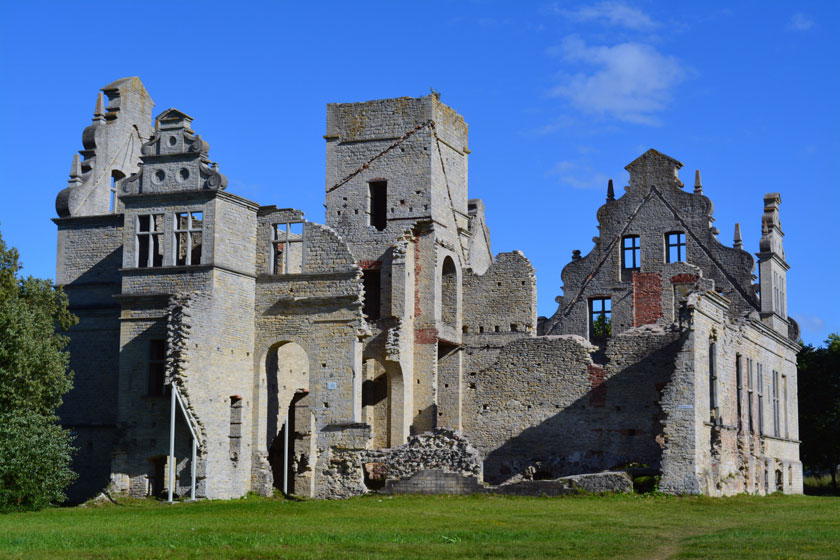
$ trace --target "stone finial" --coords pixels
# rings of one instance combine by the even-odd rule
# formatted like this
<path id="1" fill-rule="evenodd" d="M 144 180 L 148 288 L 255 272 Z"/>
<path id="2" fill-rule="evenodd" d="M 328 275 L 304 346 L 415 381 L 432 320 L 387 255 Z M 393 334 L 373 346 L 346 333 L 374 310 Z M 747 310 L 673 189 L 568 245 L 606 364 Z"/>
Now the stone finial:
<path id="1" fill-rule="evenodd" d="M 607 194 L 607 201 L 610 202 L 615 200 L 614 188 L 612 179 L 609 179 L 608 183 Z"/>
<path id="2" fill-rule="evenodd" d="M 572 253 L 572 260 L 579 260 L 581 257 L 581 251 L 579 250 L 573 250 Z"/>
<path id="3" fill-rule="evenodd" d="M 701 177 L 699 169 L 695 171 L 695 176 L 694 193 L 697 194 L 702 194 L 703 190 L 701 181 Z"/>
<path id="4" fill-rule="evenodd" d="M 736 223 L 734 231 L 734 242 L 733 247 L 737 249 L 742 249 L 743 245 L 740 227 L 740 223 Z"/>
<path id="5" fill-rule="evenodd" d="M 80 159 L 78 153 L 74 153 L 73 160 L 71 165 L 70 178 L 70 182 L 81 182 L 81 175 L 82 177 Z"/>
<path id="6" fill-rule="evenodd" d="M 104 120 L 105 116 L 104 99 L 103 91 L 99 91 L 97 97 L 96 106 L 95 104 L 94 119 L 96 121 L 100 121 Z"/>

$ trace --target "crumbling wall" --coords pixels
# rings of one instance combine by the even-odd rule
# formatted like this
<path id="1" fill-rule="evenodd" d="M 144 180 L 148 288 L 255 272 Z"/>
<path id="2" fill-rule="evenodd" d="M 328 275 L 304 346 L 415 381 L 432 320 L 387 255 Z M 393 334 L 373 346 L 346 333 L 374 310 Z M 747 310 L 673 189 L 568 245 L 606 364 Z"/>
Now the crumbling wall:
<path id="1" fill-rule="evenodd" d="M 485 477 L 488 482 L 497 483 L 521 477 L 528 473 L 535 477 L 555 478 L 563 475 L 600 471 L 633 462 L 658 468 L 660 463 L 662 426 L 658 401 L 662 390 L 671 378 L 674 358 L 681 344 L 679 332 L 647 327 L 628 331 L 611 339 L 606 348 L 606 364 L 594 363 L 591 356 L 597 349 L 577 336 L 524 338 L 505 345 L 494 364 L 484 370 L 470 373 L 470 386 L 465 403 L 466 417 L 464 432 L 485 456 Z"/>

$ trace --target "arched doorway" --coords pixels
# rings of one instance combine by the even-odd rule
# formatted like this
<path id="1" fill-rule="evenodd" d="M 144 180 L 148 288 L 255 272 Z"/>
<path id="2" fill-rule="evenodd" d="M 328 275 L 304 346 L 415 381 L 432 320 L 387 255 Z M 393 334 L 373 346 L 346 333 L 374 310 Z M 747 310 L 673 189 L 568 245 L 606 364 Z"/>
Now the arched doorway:
<path id="1" fill-rule="evenodd" d="M 312 466 L 314 462 L 314 441 L 313 436 L 314 418 L 309 405 L 309 360 L 306 350 L 297 343 L 289 341 L 277 344 L 270 349 L 266 358 L 268 460 L 271 467 L 275 488 L 289 494 L 312 495 Z"/>
<path id="2" fill-rule="evenodd" d="M 362 387 L 362 409 L 363 421 L 372 427 L 372 439 L 370 444 L 371 448 L 387 448 L 403 444 L 407 435 L 407 429 L 405 419 L 405 390 L 401 370 L 398 364 L 391 362 L 383 363 L 376 359 L 366 359 L 364 365 L 364 381 Z"/>

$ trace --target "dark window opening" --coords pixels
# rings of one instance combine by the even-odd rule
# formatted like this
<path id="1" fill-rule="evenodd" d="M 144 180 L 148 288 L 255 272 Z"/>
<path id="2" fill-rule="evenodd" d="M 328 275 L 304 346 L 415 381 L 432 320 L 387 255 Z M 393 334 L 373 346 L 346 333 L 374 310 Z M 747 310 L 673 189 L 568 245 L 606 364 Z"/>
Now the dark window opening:
<path id="1" fill-rule="evenodd" d="M 201 263 L 202 241 L 202 234 L 203 216 L 202 212 L 180 212 L 175 214 L 175 237 L 176 241 L 175 260 L 177 265 L 197 265 Z"/>
<path id="2" fill-rule="evenodd" d="M 640 237 L 636 235 L 627 236 L 622 239 L 622 268 L 626 270 L 636 270 L 640 269 Z"/>
<path id="3" fill-rule="evenodd" d="M 149 484 L 148 488 L 149 492 L 149 496 L 161 497 L 165 494 L 167 489 L 166 486 L 167 456 L 158 456 L 150 459 L 151 467 L 151 475 L 149 478 Z"/>
<path id="4" fill-rule="evenodd" d="M 685 234 L 681 232 L 675 232 L 666 234 L 666 263 L 684 262 L 686 258 L 686 251 Z"/>
<path id="5" fill-rule="evenodd" d="M 381 231 L 386 228 L 387 212 L 387 181 L 374 181 L 369 183 L 369 207 L 370 225 Z"/>
<path id="6" fill-rule="evenodd" d="M 739 431 L 743 431 L 742 410 L 743 386 L 742 358 L 740 354 L 736 354 L 736 380 L 737 394 L 736 399 L 737 421 L 737 426 Z"/>
<path id="7" fill-rule="evenodd" d="M 611 298 L 594 298 L 590 300 L 590 322 L 589 326 L 591 339 L 602 339 L 611 336 Z"/>
<path id="8" fill-rule="evenodd" d="M 381 273 L 380 269 L 368 269 L 363 271 L 363 281 L 365 293 L 363 311 L 369 321 L 375 321 L 380 318 L 381 296 Z"/>
<path id="9" fill-rule="evenodd" d="M 137 232 L 136 236 L 137 242 L 137 257 L 136 264 L 138 268 L 155 267 L 159 267 L 163 265 L 163 250 L 162 237 L 164 228 L 163 219 L 163 214 L 156 214 L 152 215 L 137 215 Z"/>
<path id="10" fill-rule="evenodd" d="M 162 396 L 164 392 L 165 366 L 166 347 L 165 340 L 161 339 L 154 339 L 149 341 L 148 379 L 147 395 L 152 396 Z"/>
<path id="11" fill-rule="evenodd" d="M 453 259 L 448 256 L 444 258 L 442 269 L 441 294 L 441 318 L 443 323 L 454 326 L 457 321 L 457 294 L 458 290 L 457 281 L 457 271 Z"/>
<path id="12" fill-rule="evenodd" d="M 230 397 L 230 424 L 229 447 L 230 459 L 234 464 L 238 462 L 241 450 L 242 426 L 242 401 L 241 397 L 235 395 Z"/>
<path id="13" fill-rule="evenodd" d="M 763 389 L 763 370 L 762 364 L 758 363 L 757 366 L 757 381 L 758 403 L 758 408 L 757 412 L 758 418 L 758 433 L 764 436 L 764 412 Z"/>
<path id="14" fill-rule="evenodd" d="M 717 383 L 716 344 L 715 342 L 710 342 L 709 347 L 708 363 L 709 373 L 709 395 L 710 417 L 710 422 L 714 423 L 718 423 L 719 419 Z"/>

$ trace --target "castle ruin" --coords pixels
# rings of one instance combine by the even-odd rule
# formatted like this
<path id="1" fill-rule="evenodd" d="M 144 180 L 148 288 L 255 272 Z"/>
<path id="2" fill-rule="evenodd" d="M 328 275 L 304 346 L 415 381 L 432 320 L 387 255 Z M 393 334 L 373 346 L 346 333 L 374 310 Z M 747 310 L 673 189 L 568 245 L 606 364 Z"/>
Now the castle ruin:
<path id="1" fill-rule="evenodd" d="M 756 284 L 754 257 L 744 250 L 737 227 L 733 247 L 720 244 L 698 171 L 692 192 L 679 179 L 680 162 L 651 149 L 629 164 L 630 184 L 617 196 L 610 181 L 591 252 L 574 251 L 562 274 L 563 294 L 552 318 L 536 317 L 536 272 L 521 251 L 493 255 L 482 200 L 468 198 L 468 124 L 435 95 L 326 106 L 326 225 L 306 221 L 301 210 L 264 206 L 233 194 L 189 115 L 171 108 L 152 119 L 153 101 L 138 78 L 125 78 L 102 88 L 66 188 L 57 195 L 57 283 L 62 285 L 80 322 L 68 332 L 75 385 L 58 414 L 78 436 L 76 499 L 92 496 L 106 486 L 137 497 L 165 492 L 218 499 L 282 491 L 317 498 L 353 496 L 374 489 L 458 491 L 643 465 L 659 475 L 663 492 L 715 495 L 803 491 L 797 420 L 797 324 L 787 316 L 785 258 L 777 192 L 765 195 Z"/>

